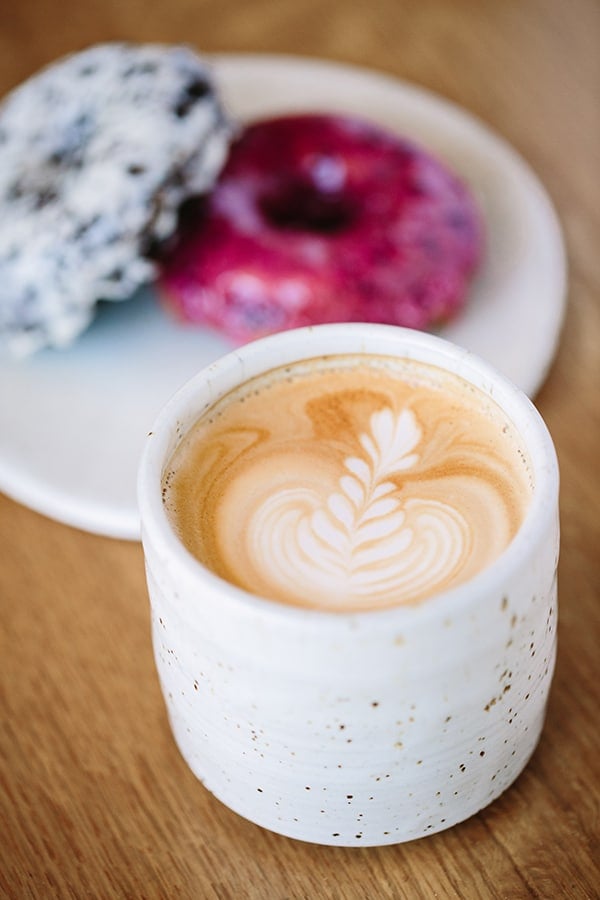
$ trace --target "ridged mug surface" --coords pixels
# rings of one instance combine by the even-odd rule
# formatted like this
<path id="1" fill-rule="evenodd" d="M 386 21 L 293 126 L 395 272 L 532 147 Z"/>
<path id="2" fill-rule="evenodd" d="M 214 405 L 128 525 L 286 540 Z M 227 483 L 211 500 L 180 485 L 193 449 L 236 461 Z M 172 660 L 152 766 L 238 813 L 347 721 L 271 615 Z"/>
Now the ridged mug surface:
<path id="1" fill-rule="evenodd" d="M 527 398 L 476 357 L 435 337 L 383 325 L 332 325 L 284 333 L 247 346 L 218 361 L 189 382 L 163 410 L 150 434 L 140 469 L 139 498 L 151 609 L 155 658 L 174 736 L 186 761 L 205 786 L 230 808 L 265 828 L 306 841 L 351 846 L 383 845 L 413 839 L 445 829 L 477 812 L 502 793 L 522 771 L 539 740 L 554 666 L 556 643 L 556 571 L 558 555 L 558 472 L 553 446 L 545 426 Z M 492 397 L 515 423 L 530 456 L 535 484 L 531 506 L 515 539 L 493 564 L 465 584 L 416 605 L 371 612 L 329 613 L 287 606 L 249 595 L 206 570 L 182 546 L 167 520 L 161 498 L 161 475 L 178 442 L 203 411 L 239 383 L 281 364 L 332 353 L 363 353 L 404 356 L 450 370 Z"/>

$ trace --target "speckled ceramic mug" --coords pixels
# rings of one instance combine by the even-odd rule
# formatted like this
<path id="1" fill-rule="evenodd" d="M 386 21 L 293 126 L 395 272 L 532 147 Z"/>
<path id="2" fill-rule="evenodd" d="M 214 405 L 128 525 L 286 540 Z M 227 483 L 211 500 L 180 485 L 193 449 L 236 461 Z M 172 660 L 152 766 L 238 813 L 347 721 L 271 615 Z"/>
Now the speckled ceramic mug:
<path id="1" fill-rule="evenodd" d="M 184 758 L 204 785 L 227 806 L 259 825 L 291 837 L 323 844 L 358 846 L 391 844 L 433 834 L 469 817 L 498 797 L 523 770 L 540 737 L 554 664 L 556 641 L 556 574 L 559 542 L 557 461 L 549 433 L 529 399 L 482 361 L 450 343 L 426 334 L 386 326 L 353 324 L 324 326 L 283 333 L 242 347 L 205 369 L 180 390 L 159 415 L 147 442 L 140 468 L 138 488 L 156 662 L 174 736 Z M 528 453 L 534 486 L 531 503 L 515 538 L 492 564 L 463 584 L 416 604 L 364 612 L 323 612 L 265 600 L 237 588 L 207 570 L 182 546 L 167 517 L 161 495 L 163 472 L 177 445 L 197 418 L 218 399 L 256 375 L 302 360 L 331 354 L 365 354 L 412 359 L 454 373 L 496 401 L 517 429 Z"/>

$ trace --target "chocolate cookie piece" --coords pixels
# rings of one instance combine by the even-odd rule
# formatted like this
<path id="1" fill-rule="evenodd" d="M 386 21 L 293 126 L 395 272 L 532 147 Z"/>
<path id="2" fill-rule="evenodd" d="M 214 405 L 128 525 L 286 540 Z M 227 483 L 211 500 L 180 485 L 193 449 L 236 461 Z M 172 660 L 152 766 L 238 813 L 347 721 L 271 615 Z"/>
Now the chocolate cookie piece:
<path id="1" fill-rule="evenodd" d="M 98 299 L 124 299 L 154 275 L 154 264 L 147 256 L 151 245 L 168 237 L 175 230 L 178 206 L 187 197 L 210 189 L 225 159 L 231 130 L 215 91 L 208 68 L 198 55 L 186 47 L 113 43 L 96 46 L 56 62 L 13 91 L 0 106 L 0 340 L 17 353 L 26 354 L 44 346 L 60 347 L 68 344 L 91 322 Z"/>

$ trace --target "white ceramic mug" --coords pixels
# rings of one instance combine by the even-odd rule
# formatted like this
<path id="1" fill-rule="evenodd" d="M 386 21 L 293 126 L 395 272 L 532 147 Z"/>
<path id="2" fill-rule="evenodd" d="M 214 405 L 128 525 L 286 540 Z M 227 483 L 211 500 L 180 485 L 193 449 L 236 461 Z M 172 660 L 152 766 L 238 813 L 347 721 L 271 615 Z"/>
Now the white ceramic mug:
<path id="1" fill-rule="evenodd" d="M 190 768 L 211 792 L 237 813 L 275 832 L 315 843 L 351 846 L 392 844 L 435 833 L 471 816 L 499 796 L 523 770 L 540 737 L 554 665 L 556 642 L 556 574 L 559 542 L 557 461 L 549 433 L 531 402 L 492 368 L 466 351 L 430 335 L 389 326 L 354 324 L 321 326 L 287 332 L 248 345 L 218 360 L 187 383 L 160 413 L 147 442 L 140 468 L 138 489 L 157 667 L 175 739 Z M 464 584 L 416 605 L 359 613 L 328 613 L 284 605 L 247 594 L 208 571 L 184 549 L 167 519 L 161 499 L 161 477 L 175 447 L 195 420 L 221 396 L 253 377 L 281 365 L 322 355 L 358 353 L 406 357 L 441 367 L 471 383 L 496 401 L 516 426 L 530 455 L 535 485 L 531 505 L 513 542 L 493 564 Z"/>

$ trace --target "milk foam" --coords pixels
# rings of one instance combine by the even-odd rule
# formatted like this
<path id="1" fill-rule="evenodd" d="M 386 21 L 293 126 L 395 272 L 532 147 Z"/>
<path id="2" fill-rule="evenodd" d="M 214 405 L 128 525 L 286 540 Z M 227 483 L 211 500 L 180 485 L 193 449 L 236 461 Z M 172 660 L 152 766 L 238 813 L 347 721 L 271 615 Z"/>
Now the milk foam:
<path id="1" fill-rule="evenodd" d="M 422 600 L 469 577 L 500 554 L 519 526 L 530 492 L 523 456 L 500 411 L 457 379 L 432 377 L 431 368 L 413 363 L 406 369 L 359 367 L 355 365 L 329 370 L 290 371 L 222 404 L 212 422 L 201 421 L 176 456 L 167 481 L 166 507 L 186 546 L 221 576 L 259 595 L 289 603 L 335 610 L 369 609 Z"/>

